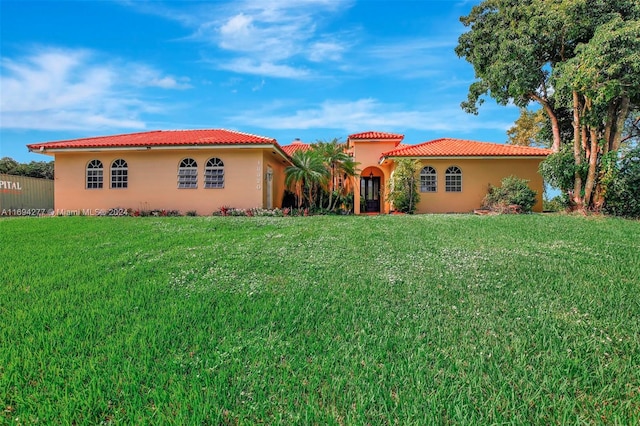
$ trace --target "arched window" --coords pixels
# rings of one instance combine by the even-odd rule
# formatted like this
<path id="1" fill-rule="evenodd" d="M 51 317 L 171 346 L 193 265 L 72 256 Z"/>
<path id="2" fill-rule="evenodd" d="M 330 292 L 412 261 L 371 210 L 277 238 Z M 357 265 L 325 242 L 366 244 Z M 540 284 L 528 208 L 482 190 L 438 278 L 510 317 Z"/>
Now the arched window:
<path id="1" fill-rule="evenodd" d="M 128 188 L 128 166 L 126 161 L 122 159 L 117 159 L 112 162 L 111 167 L 111 188 Z"/>
<path id="2" fill-rule="evenodd" d="M 205 166 L 205 188 L 224 188 L 224 164 L 219 158 L 215 158 L 215 157 L 208 160 Z"/>
<path id="3" fill-rule="evenodd" d="M 178 188 L 197 188 L 197 163 L 194 159 L 190 158 L 186 158 L 181 161 L 179 165 L 178 176 Z"/>
<path id="4" fill-rule="evenodd" d="M 420 175 L 420 192 L 436 192 L 437 186 L 437 177 L 436 172 L 434 168 L 430 166 L 426 166 L 421 169 Z"/>
<path id="5" fill-rule="evenodd" d="M 88 164 L 86 170 L 86 189 L 99 189 L 103 188 L 103 163 L 99 160 L 91 160 Z"/>
<path id="6" fill-rule="evenodd" d="M 446 170 L 445 175 L 445 192 L 461 192 L 462 188 L 462 173 L 459 167 L 451 166 Z"/>

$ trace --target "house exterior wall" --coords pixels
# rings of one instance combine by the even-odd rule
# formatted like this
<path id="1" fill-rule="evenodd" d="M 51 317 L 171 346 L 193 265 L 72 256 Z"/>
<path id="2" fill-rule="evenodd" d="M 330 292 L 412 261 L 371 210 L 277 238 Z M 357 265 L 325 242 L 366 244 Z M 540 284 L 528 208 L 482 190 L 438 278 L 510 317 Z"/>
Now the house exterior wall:
<path id="1" fill-rule="evenodd" d="M 269 150 L 254 148 L 215 148 L 211 149 L 133 150 L 104 150 L 99 152 L 57 153 L 55 160 L 55 208 L 58 213 L 69 211 L 79 211 L 95 215 L 97 211 L 117 208 L 178 210 L 183 213 L 194 210 L 200 215 L 208 215 L 224 206 L 247 209 L 267 206 L 264 182 L 267 164 L 271 164 L 275 175 L 282 167 L 278 157 Z M 224 188 L 204 188 L 204 170 L 207 160 L 213 157 L 221 159 L 224 164 Z M 192 158 L 197 162 L 198 168 L 197 188 L 179 189 L 177 184 L 179 163 L 185 158 Z M 128 167 L 128 188 L 110 189 L 110 164 L 117 159 L 125 159 Z M 102 189 L 86 189 L 86 166 L 93 159 L 101 160 L 104 168 L 103 177 L 104 181 Z M 283 186 L 278 177 L 274 183 L 273 200 L 274 207 L 281 203 Z"/>
<path id="2" fill-rule="evenodd" d="M 269 185 L 267 174 L 268 169 L 271 168 L 273 175 L 271 176 L 272 182 L 272 208 L 282 208 L 282 204 L 285 188 L 285 175 L 284 171 L 286 166 L 281 157 L 273 152 L 268 150 L 263 152 L 263 168 L 262 179 L 265 186 L 263 193 L 263 207 L 268 208 L 269 204 L 267 198 L 268 192 L 265 185 Z"/>
<path id="3" fill-rule="evenodd" d="M 356 140 L 351 142 L 353 145 L 354 160 L 360 163 L 358 167 L 359 170 L 364 170 L 366 167 L 373 166 L 377 167 L 382 153 L 393 150 L 397 145 L 397 141 L 360 141 Z"/>
<path id="4" fill-rule="evenodd" d="M 481 207 L 483 199 L 487 193 L 489 185 L 500 186 L 502 179 L 512 175 L 528 180 L 529 187 L 537 192 L 536 203 L 532 209 L 537 212 L 542 212 L 543 181 L 541 176 L 538 172 L 538 167 L 543 158 L 524 159 L 520 158 L 480 158 L 476 159 L 428 159 L 422 160 L 423 166 L 432 166 L 437 172 L 437 191 L 433 193 L 420 193 L 421 199 L 417 207 L 417 213 L 453 213 L 470 212 Z M 458 166 L 462 172 L 462 192 L 445 192 L 445 171 L 451 166 Z"/>
<path id="5" fill-rule="evenodd" d="M 379 165 L 379 160 L 382 153 L 392 150 L 397 146 L 398 141 L 362 141 L 357 140 L 351 141 L 352 147 L 350 151 L 353 155 L 354 161 L 359 162 L 358 169 L 361 175 L 369 175 L 370 172 L 375 176 L 381 177 L 380 193 L 381 207 L 380 213 L 389 213 L 390 209 L 390 205 L 386 200 L 387 188 L 387 184 L 392 168 L 387 165 Z M 360 214 L 360 180 L 358 177 L 354 190 L 354 210 L 355 214 Z"/>

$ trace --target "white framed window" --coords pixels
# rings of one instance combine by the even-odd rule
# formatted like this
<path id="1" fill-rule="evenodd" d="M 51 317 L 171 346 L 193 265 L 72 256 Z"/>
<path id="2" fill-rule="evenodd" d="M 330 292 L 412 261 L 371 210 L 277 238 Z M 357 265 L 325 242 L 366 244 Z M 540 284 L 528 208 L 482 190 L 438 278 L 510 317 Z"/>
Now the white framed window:
<path id="1" fill-rule="evenodd" d="M 103 163 L 99 160 L 91 160 L 88 164 L 86 170 L 86 189 L 99 189 L 103 188 Z"/>
<path id="2" fill-rule="evenodd" d="M 224 188 L 224 163 L 218 158 L 209 158 L 205 166 L 204 185 L 205 188 Z"/>
<path id="3" fill-rule="evenodd" d="M 112 162 L 111 167 L 111 189 L 128 188 L 128 166 L 126 161 L 122 159 L 117 159 Z"/>
<path id="4" fill-rule="evenodd" d="M 178 189 L 191 188 L 197 188 L 197 163 L 194 159 L 190 158 L 186 158 L 180 161 L 178 172 Z"/>
<path id="5" fill-rule="evenodd" d="M 445 192 L 462 192 L 462 174 L 461 169 L 456 166 L 451 166 L 446 170 L 445 175 Z"/>
<path id="6" fill-rule="evenodd" d="M 420 192 L 426 193 L 429 192 L 436 192 L 437 188 L 437 177 L 436 170 L 430 166 L 426 166 L 421 169 L 420 175 Z"/>

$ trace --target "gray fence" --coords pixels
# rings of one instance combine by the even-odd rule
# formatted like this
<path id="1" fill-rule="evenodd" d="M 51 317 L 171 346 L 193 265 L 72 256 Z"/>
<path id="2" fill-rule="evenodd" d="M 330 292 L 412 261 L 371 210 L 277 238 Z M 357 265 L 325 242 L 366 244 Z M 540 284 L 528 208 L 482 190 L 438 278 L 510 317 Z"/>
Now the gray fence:
<path id="1" fill-rule="evenodd" d="M 34 216 L 48 213 L 54 209 L 54 181 L 29 177 L 0 174 L 0 215 L 5 216 Z"/>

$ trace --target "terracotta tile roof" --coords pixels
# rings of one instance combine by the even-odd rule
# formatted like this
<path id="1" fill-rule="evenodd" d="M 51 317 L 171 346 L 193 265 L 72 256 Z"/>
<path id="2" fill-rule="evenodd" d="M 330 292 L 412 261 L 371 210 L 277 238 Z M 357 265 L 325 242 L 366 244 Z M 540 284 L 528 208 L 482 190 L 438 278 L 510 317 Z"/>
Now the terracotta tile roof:
<path id="1" fill-rule="evenodd" d="M 513 156 L 547 156 L 553 152 L 549 149 L 504 144 L 483 142 L 447 138 L 443 138 L 414 145 L 400 147 L 382 154 L 382 158 L 389 157 L 470 157 Z"/>
<path id="2" fill-rule="evenodd" d="M 348 136 L 348 139 L 403 139 L 404 135 L 400 134 L 396 134 L 383 132 L 371 131 L 359 133 L 353 134 Z"/>
<path id="3" fill-rule="evenodd" d="M 294 154 L 295 152 L 300 151 L 307 151 L 311 149 L 313 145 L 304 143 L 297 139 L 290 144 L 291 145 L 282 146 L 282 150 L 288 155 L 290 156 Z"/>
<path id="4" fill-rule="evenodd" d="M 273 144 L 278 146 L 276 139 L 223 129 L 203 129 L 201 130 L 182 130 L 152 131 L 136 133 L 67 140 L 43 143 L 33 143 L 26 146 L 33 151 L 44 149 L 108 148 L 131 147 L 164 146 L 218 145 L 238 144 L 242 145 L 249 144 Z"/>

